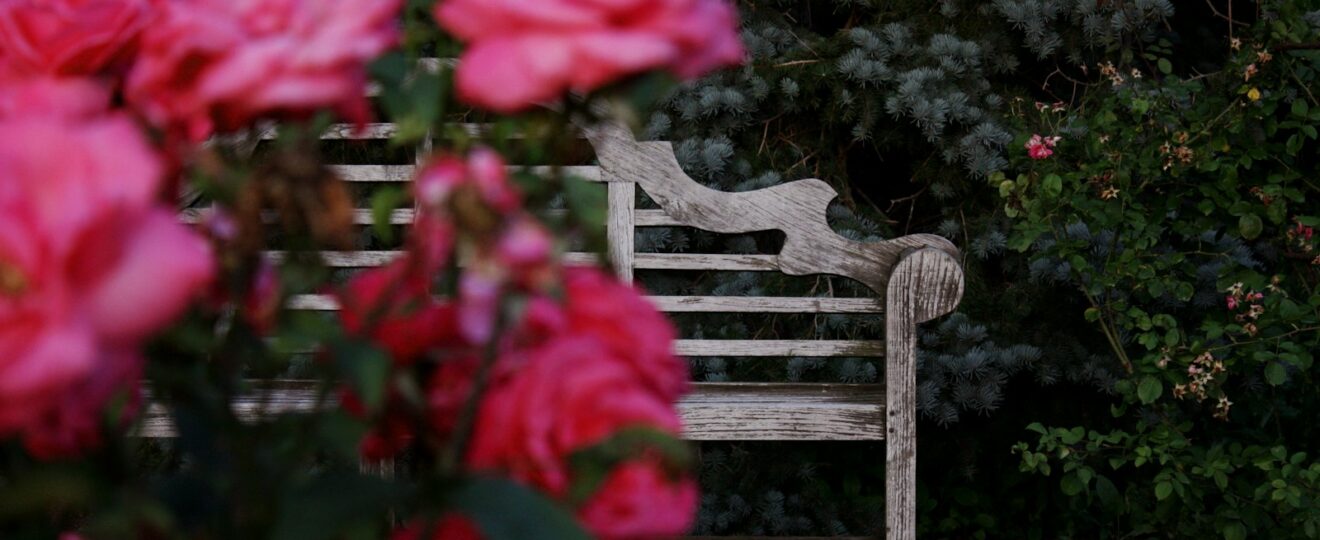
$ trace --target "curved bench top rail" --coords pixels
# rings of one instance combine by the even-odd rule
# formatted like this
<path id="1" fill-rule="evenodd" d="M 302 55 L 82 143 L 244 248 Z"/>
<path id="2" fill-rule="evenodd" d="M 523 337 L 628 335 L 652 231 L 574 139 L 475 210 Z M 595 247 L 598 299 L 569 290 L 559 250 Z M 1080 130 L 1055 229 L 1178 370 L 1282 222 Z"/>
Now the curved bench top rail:
<path id="1" fill-rule="evenodd" d="M 724 192 L 701 185 L 682 170 L 669 142 L 638 142 L 626 126 L 606 122 L 583 129 L 595 149 L 604 180 L 636 183 L 671 217 L 681 224 L 719 233 L 743 233 L 778 229 L 785 234 L 785 242 L 778 256 L 779 270 L 789 275 L 832 274 L 852 278 L 864 284 L 881 296 L 885 295 L 890 273 L 905 252 L 913 249 L 934 248 L 957 258 L 959 252 L 950 241 L 937 235 L 915 234 L 878 242 L 860 242 L 843 237 L 831 229 L 826 219 L 827 207 L 838 194 L 831 186 L 819 179 L 807 179 L 747 192 Z"/>

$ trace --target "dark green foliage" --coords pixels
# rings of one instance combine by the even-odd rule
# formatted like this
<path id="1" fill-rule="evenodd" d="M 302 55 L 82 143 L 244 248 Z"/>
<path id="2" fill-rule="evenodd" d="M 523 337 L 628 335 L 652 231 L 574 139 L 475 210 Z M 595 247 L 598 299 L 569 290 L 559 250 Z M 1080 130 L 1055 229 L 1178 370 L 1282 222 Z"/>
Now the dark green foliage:
<path id="1" fill-rule="evenodd" d="M 959 313 L 922 330 L 919 374 L 921 535 L 928 538 L 1317 537 L 1320 445 L 1310 421 L 1317 409 L 1312 352 L 1320 347 L 1317 325 L 1317 272 L 1300 239 L 1304 227 L 1318 227 L 1315 80 L 1320 74 L 1320 5 L 1309 2 L 1172 3 L 1164 0 L 946 2 L 743 2 L 750 66 L 682 86 L 646 124 L 645 135 L 674 141 L 680 161 L 693 178 L 724 190 L 748 190 L 806 177 L 823 178 L 842 192 L 830 218 L 839 234 L 860 239 L 929 231 L 952 239 L 964 252 L 969 287 Z M 883 486 L 882 455 L 843 445 L 729 445 L 704 453 L 701 533 L 862 534 L 875 532 L 883 511 L 872 496 Z M 883 377 L 883 364 L 854 360 L 789 359 L 783 363 L 701 358 L 693 364 L 697 378 L 852 381 Z M 740 273 L 712 276 L 642 275 L 644 283 L 661 293 L 858 295 L 855 283 Z M 679 320 L 685 332 L 725 337 L 761 332 L 787 337 L 882 338 L 881 327 L 832 317 L 762 320 L 727 317 L 703 321 Z M 641 250 L 775 252 L 774 235 L 722 237 L 673 228 L 639 233 Z M 1174 396 L 1190 364 L 1207 349 L 1227 364 L 1205 400 Z M 1226 293 L 1240 280 L 1246 292 L 1269 291 L 1254 330 L 1225 309 Z M 1030 161 L 1023 146 L 1032 134 L 1063 137 L 1050 159 Z M 1218 391 L 1233 401 L 1227 421 L 1215 419 Z M 1190 158 L 1177 153 L 1179 132 L 1188 133 Z"/>

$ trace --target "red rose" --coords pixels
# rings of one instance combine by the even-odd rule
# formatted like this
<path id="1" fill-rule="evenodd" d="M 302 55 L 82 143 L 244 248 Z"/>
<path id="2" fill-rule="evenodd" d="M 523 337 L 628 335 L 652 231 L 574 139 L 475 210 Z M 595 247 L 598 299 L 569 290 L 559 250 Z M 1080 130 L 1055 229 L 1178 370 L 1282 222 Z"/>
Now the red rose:
<path id="1" fill-rule="evenodd" d="M 562 495 L 570 482 L 566 459 L 572 452 L 599 443 L 625 427 L 648 426 L 678 434 L 681 430 L 680 421 L 670 404 L 643 385 L 629 366 L 618 359 L 599 341 L 588 337 L 566 336 L 551 341 L 525 354 L 525 360 L 510 358 L 501 360 L 517 367 L 503 380 L 495 382 L 483 397 L 468 455 L 468 463 L 477 470 L 489 469 L 506 472 L 555 496 Z"/>
<path id="2" fill-rule="evenodd" d="M 343 326 L 350 333 L 369 338 L 388 352 L 397 363 L 406 365 L 414 362 L 434 345 L 457 342 L 457 327 L 453 307 L 438 302 L 431 296 L 429 283 L 425 275 L 414 268 L 414 261 L 403 257 L 384 266 L 364 271 L 353 278 L 337 296 L 341 307 L 340 315 Z"/>
<path id="3" fill-rule="evenodd" d="M 744 56 L 733 7 L 722 0 L 638 0 L 605 2 L 589 0 L 540 0 L 532 3 L 514 0 L 441 0 L 436 7 L 435 17 L 444 28 L 469 45 L 456 74 L 458 93 L 465 101 L 497 111 L 510 112 L 559 97 L 568 90 L 583 93 L 634 74 L 653 69 L 667 69 L 684 78 L 693 78 L 719 67 L 740 63 Z"/>
<path id="4" fill-rule="evenodd" d="M 687 363 L 682 359 L 673 355 L 672 348 L 676 333 L 671 322 L 662 314 L 636 289 L 594 267 L 576 267 L 565 270 L 565 304 L 568 332 L 574 335 L 590 335 L 600 340 L 612 355 L 626 363 L 635 371 L 639 381 L 658 393 L 662 399 L 673 401 L 688 390 L 689 374 Z"/>
<path id="5" fill-rule="evenodd" d="M 660 536 L 677 536 L 688 532 L 692 526 L 699 495 L 696 483 L 691 478 L 674 478 L 653 460 L 644 458 L 619 465 L 608 476 L 596 493 L 578 511 L 578 517 L 584 526 L 602 539 L 650 538 Z"/>
<path id="6" fill-rule="evenodd" d="M 421 540 L 426 537 L 435 540 L 480 540 L 482 536 L 474 524 L 469 520 L 463 517 L 451 514 L 443 517 L 434 523 L 429 523 L 418 521 L 395 531 L 390 535 L 390 540 Z M 427 532 L 431 532 L 430 537 L 423 535 Z"/>

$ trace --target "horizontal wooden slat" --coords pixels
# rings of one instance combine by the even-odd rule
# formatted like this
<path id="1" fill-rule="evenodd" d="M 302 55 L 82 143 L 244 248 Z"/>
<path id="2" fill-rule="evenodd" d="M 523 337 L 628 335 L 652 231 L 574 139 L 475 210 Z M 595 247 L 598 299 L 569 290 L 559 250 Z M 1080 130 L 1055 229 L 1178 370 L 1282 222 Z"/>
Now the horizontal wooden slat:
<path id="1" fill-rule="evenodd" d="M 880 385 L 770 383 L 698 383 L 693 385 L 693 391 L 677 404 L 685 426 L 685 438 L 692 440 L 879 440 L 884 438 L 884 387 Z M 232 408 L 241 419 L 253 421 L 265 415 L 313 412 L 317 409 L 319 392 L 315 381 L 263 381 L 256 384 L 258 391 L 233 401 Z M 170 437 L 177 434 L 164 406 L 149 402 L 137 432 L 141 437 Z"/>
<path id="2" fill-rule="evenodd" d="M 381 250 L 377 251 L 326 251 L 318 252 L 325 265 L 334 268 L 362 268 L 385 265 L 403 255 L 404 251 L 390 250 Z M 282 262 L 287 256 L 287 252 L 281 251 L 266 251 L 265 256 L 273 262 Z"/>
<path id="3" fill-rule="evenodd" d="M 343 180 L 349 182 L 407 182 L 412 181 L 416 166 L 412 165 L 331 165 L 330 168 Z"/>
<path id="4" fill-rule="evenodd" d="M 674 353 L 684 356 L 780 357 L 785 356 L 818 357 L 837 357 L 846 356 L 869 357 L 884 357 L 885 347 L 884 341 L 838 340 L 675 340 L 674 345 Z"/>
<path id="5" fill-rule="evenodd" d="M 331 168 L 344 180 L 350 182 L 407 182 L 412 180 L 415 170 L 415 165 L 332 165 Z M 584 180 L 596 182 L 601 181 L 601 169 L 596 166 L 564 166 L 560 169 L 567 175 L 575 176 Z M 525 170 L 537 176 L 548 176 L 551 170 L 550 166 L 534 166 L 530 167 L 516 166 L 508 166 L 510 173 Z"/>
<path id="6" fill-rule="evenodd" d="M 321 136 L 322 140 L 357 140 L 390 139 L 397 134 L 397 125 L 390 123 L 367 123 L 359 127 L 353 124 L 331 124 Z M 278 128 L 273 126 L 260 130 L 260 139 L 269 140 L 275 139 L 278 133 Z"/>
<path id="7" fill-rule="evenodd" d="M 775 271 L 773 255 L 706 255 L 637 253 L 634 268 L 653 270 L 754 270 Z M 789 308 L 779 311 L 768 311 L 776 309 L 773 302 L 753 305 L 764 305 L 767 309 L 732 309 L 737 312 L 752 311 L 783 312 L 868 312 L 880 309 L 878 301 L 867 299 L 854 302 L 850 299 L 785 298 L 793 305 L 809 305 L 801 302 L 819 301 L 821 306 L 836 306 L 827 308 L 804 307 L 800 308 Z M 345 251 L 341 252 L 327 252 L 326 264 L 333 267 L 364 267 L 382 264 L 380 257 L 388 252 L 390 259 L 398 255 L 393 252 Z M 596 261 L 598 257 L 589 253 L 569 253 L 566 260 L 573 264 L 584 264 Z M 693 308 L 686 309 L 676 304 L 665 304 L 677 306 L 673 311 L 717 311 Z M 730 306 L 744 301 L 734 297 L 717 297 L 730 299 Z M 364 211 L 362 215 L 362 223 L 370 223 L 370 214 Z M 400 220 L 408 219 L 412 216 L 410 212 L 398 215 Z M 195 222 L 195 218 L 188 218 L 188 222 Z M 855 303 L 860 307 L 846 307 Z"/>
<path id="8" fill-rule="evenodd" d="M 634 269 L 651 270 L 712 270 L 735 271 L 779 271 L 777 255 L 755 254 L 697 254 L 675 253 L 634 253 Z"/>
<path id="9" fill-rule="evenodd" d="M 402 251 L 389 250 L 387 251 L 323 251 L 319 253 L 326 266 L 338 268 L 365 268 L 386 264 L 402 255 Z M 595 253 L 575 252 L 563 254 L 563 260 L 570 264 L 592 264 L 598 262 L 598 257 Z M 273 261 L 277 262 L 281 261 L 288 255 L 284 251 L 267 251 L 266 256 Z M 324 309 L 337 309 L 333 305 Z"/>
<path id="10" fill-rule="evenodd" d="M 673 313 L 690 312 L 735 313 L 882 313 L 884 308 L 883 302 L 875 298 L 828 298 L 806 297 L 745 297 L 723 296 L 653 296 L 649 298 L 660 311 Z"/>
<path id="11" fill-rule="evenodd" d="M 883 312 L 883 302 L 872 298 L 735 297 L 705 296 L 649 296 L 649 300 L 653 302 L 658 310 L 671 313 L 826 313 L 877 314 Z M 859 342 L 807 340 L 802 341 L 750 340 L 698 340 L 685 343 L 679 353 L 689 355 L 709 355 L 774 356 L 779 354 L 759 354 L 750 350 L 763 350 L 770 346 L 773 350 L 810 350 L 829 354 L 805 353 L 782 353 L 786 356 L 828 356 L 839 355 L 831 351 L 853 350 L 842 344 Z M 398 256 L 399 252 L 389 251 L 370 251 L 366 252 L 321 252 L 327 265 L 335 267 L 356 268 L 384 264 Z M 330 295 L 299 295 L 291 298 L 288 305 L 291 310 L 332 311 L 340 308 Z M 589 253 L 571 253 L 568 258 L 571 264 L 590 262 L 594 255 Z M 742 352 L 706 352 L 721 347 Z M 270 252 L 271 257 L 278 260 L 284 256 L 282 252 Z M 752 343 L 777 345 L 753 346 Z M 832 343 L 838 345 L 809 345 Z"/>
<path id="12" fill-rule="evenodd" d="M 879 440 L 884 438 L 884 387 L 879 385 L 754 383 L 700 383 L 695 385 L 695 391 L 681 400 L 678 407 L 685 425 L 685 438 L 693 440 Z"/>
<path id="13" fill-rule="evenodd" d="M 396 225 L 406 225 L 413 223 L 415 212 L 411 209 L 396 209 L 391 212 L 390 223 Z M 180 210 L 179 219 L 182 223 L 193 224 L 199 223 L 202 209 L 191 208 Z M 371 210 L 363 209 L 354 210 L 353 219 L 354 223 L 360 225 L 368 225 L 374 223 Z M 262 214 L 263 223 L 276 223 L 279 215 L 273 211 L 267 211 Z"/>
<path id="14" fill-rule="evenodd" d="M 398 132 L 398 125 L 391 123 L 367 123 L 360 127 L 353 124 L 332 124 L 321 135 L 321 140 L 387 140 L 393 138 Z M 444 124 L 448 128 L 455 128 L 465 135 L 472 137 L 478 137 L 486 135 L 493 131 L 493 124 L 471 123 L 455 123 Z M 261 130 L 259 134 L 262 140 L 274 140 L 278 133 L 278 127 L 271 126 Z M 517 133 L 511 133 L 506 136 L 513 138 L 519 138 L 524 135 Z M 584 136 L 579 132 L 574 134 L 580 138 Z"/>

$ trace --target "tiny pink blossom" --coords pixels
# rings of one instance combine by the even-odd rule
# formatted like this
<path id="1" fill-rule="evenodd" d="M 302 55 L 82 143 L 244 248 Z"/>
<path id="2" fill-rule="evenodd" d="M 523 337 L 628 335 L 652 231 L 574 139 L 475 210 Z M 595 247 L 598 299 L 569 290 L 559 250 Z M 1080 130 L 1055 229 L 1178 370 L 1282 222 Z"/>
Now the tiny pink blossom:
<path id="1" fill-rule="evenodd" d="M 1305 240 L 1309 240 L 1313 237 L 1314 233 L 1314 229 L 1312 227 L 1303 225 L 1301 222 L 1298 222 L 1296 226 L 1295 232 L 1296 236 L 1303 238 Z"/>
<path id="2" fill-rule="evenodd" d="M 1226 296 L 1226 305 L 1229 310 L 1236 310 L 1238 306 L 1238 301 L 1236 297 L 1232 295 Z"/>
<path id="3" fill-rule="evenodd" d="M 1053 148 L 1061 138 L 1057 136 L 1043 137 L 1038 134 L 1034 134 L 1024 146 L 1028 151 L 1029 155 L 1032 159 L 1039 160 L 1045 159 L 1049 157 L 1053 154 Z"/>

